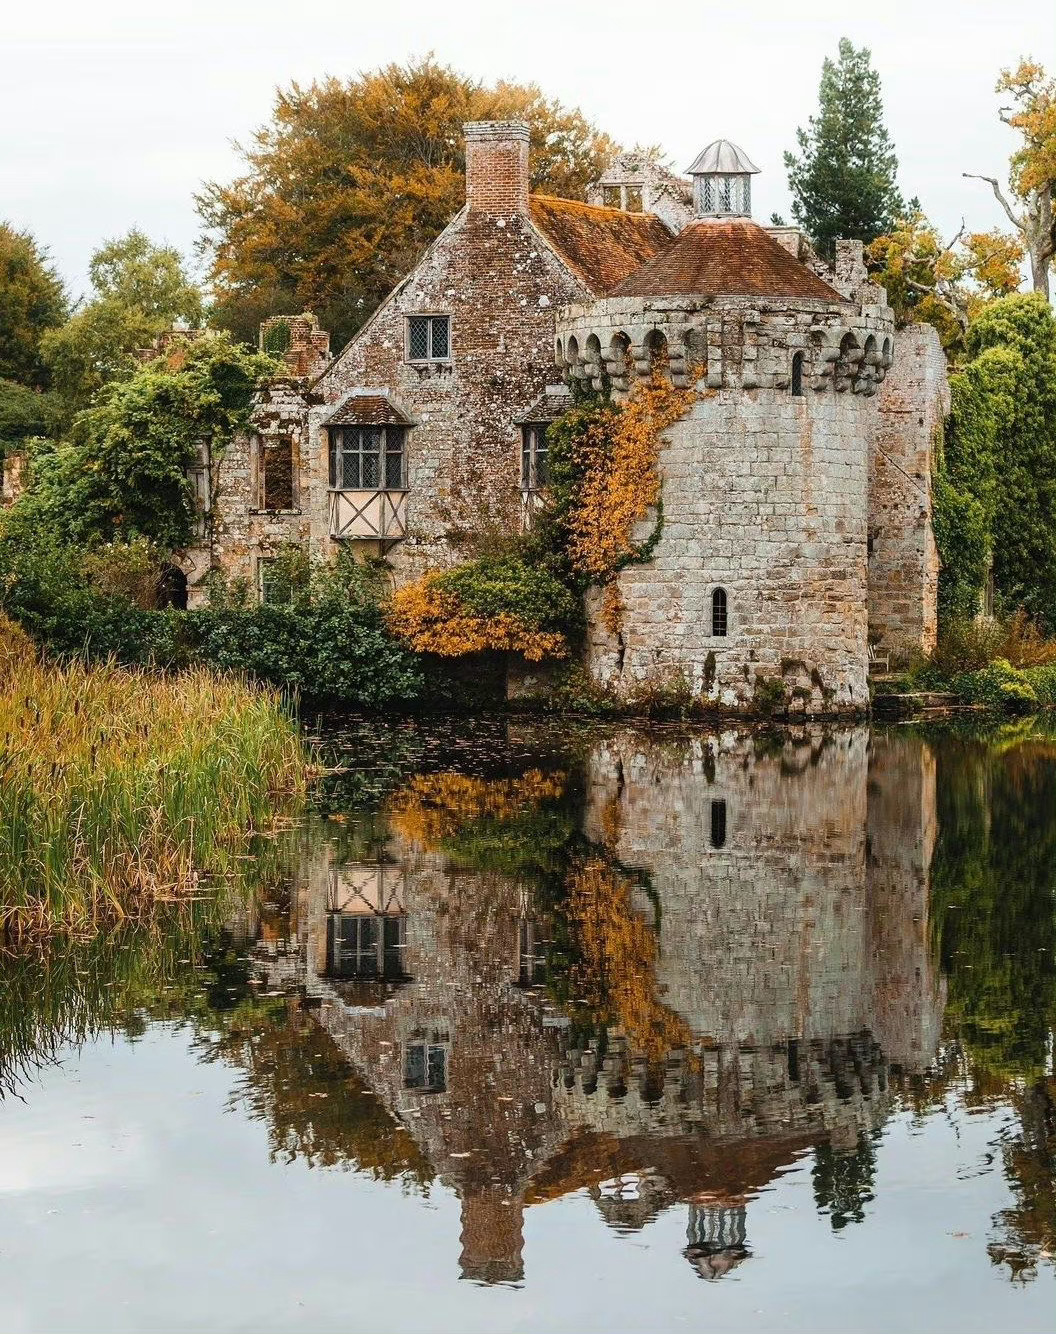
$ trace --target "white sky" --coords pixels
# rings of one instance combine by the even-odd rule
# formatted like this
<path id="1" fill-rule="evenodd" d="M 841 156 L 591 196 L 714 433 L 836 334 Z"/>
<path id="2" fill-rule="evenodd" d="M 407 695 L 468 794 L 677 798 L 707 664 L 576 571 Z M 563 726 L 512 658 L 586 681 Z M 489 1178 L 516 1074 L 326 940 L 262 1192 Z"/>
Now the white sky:
<path id="1" fill-rule="evenodd" d="M 715 136 L 738 142 L 763 170 L 752 191 L 758 221 L 789 208 L 781 155 L 815 107 L 821 63 L 843 36 L 870 47 L 883 82 L 888 127 L 899 153 L 903 193 L 914 195 L 945 232 L 955 231 L 963 215 L 974 230 L 1003 220 L 987 185 L 961 179 L 965 169 L 1004 177 L 1014 136 L 997 120 L 993 85 L 1000 68 L 1029 53 L 1052 67 L 1053 0 L 891 0 L 870 6 L 807 0 L 795 4 L 758 0 L 749 7 L 704 2 L 668 5 L 610 0 L 589 5 L 541 0 L 517 8 L 470 0 L 282 0 L 182 0 L 178 6 L 149 5 L 140 0 L 53 0 L 47 4 L 6 0 L 0 87 L 0 215 L 46 243 L 75 295 L 83 291 L 91 250 L 134 225 L 190 254 L 199 230 L 191 196 L 204 179 L 228 179 L 238 168 L 232 146 L 268 118 L 276 85 L 349 74 L 433 50 L 439 59 L 487 82 L 502 76 L 540 83 L 546 92 L 577 106 L 620 141 L 663 144 L 680 170 Z"/>

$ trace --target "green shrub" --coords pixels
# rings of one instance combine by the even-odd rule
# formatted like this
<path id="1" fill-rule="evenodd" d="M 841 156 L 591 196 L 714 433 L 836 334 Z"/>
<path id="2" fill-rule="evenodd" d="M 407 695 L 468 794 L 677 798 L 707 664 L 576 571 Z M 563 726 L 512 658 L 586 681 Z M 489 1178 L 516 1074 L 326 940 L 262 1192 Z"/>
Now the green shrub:
<path id="1" fill-rule="evenodd" d="M 1056 663 L 1038 666 L 1029 667 L 1023 670 L 1023 676 L 1033 691 L 1040 705 L 1046 709 L 1056 708 Z"/>
<path id="2" fill-rule="evenodd" d="M 533 629 L 567 634 L 582 630 L 583 615 L 581 602 L 564 583 L 542 566 L 530 563 L 514 552 L 495 556 L 485 556 L 443 573 L 437 580 L 438 586 L 455 594 L 470 611 L 493 618 L 503 614 L 513 614 Z"/>
<path id="3" fill-rule="evenodd" d="M 951 686 L 964 703 L 981 704 L 1010 713 L 1023 713 L 1032 711 L 1038 704 L 1038 698 L 1027 676 L 1004 659 L 998 659 L 980 670 L 960 673 L 952 679 Z"/>

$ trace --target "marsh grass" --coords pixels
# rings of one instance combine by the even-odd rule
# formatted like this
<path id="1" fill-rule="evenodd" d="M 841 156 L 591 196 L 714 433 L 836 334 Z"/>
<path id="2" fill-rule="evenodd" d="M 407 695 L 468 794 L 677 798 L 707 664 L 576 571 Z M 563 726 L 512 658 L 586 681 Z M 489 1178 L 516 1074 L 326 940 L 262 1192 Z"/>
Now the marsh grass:
<path id="1" fill-rule="evenodd" d="M 0 671 L 0 927 L 7 947 L 56 931 L 86 935 L 166 899 L 204 893 L 215 881 L 237 879 L 252 838 L 297 814 L 303 802 L 308 766 L 305 748 L 277 693 L 201 670 L 166 676 L 105 665 L 44 665 L 29 656 Z"/>

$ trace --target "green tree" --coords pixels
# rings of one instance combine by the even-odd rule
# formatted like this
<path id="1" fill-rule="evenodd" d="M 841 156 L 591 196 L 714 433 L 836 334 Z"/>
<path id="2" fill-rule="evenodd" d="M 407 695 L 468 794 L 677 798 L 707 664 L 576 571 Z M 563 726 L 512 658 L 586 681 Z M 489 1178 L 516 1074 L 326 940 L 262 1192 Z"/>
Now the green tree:
<path id="1" fill-rule="evenodd" d="M 846 37 L 840 41 L 838 60 L 825 59 L 819 90 L 819 110 L 797 134 L 799 153 L 786 152 L 784 159 L 793 200 L 793 218 L 807 231 L 819 251 L 831 260 L 837 238 L 871 241 L 891 229 L 906 209 L 896 184 L 897 158 L 885 127 L 879 75 L 871 67 L 871 52 L 866 48 L 856 49 Z"/>
<path id="2" fill-rule="evenodd" d="M 0 378 L 35 387 L 45 386 L 47 378 L 47 368 L 41 356 L 41 341 L 46 332 L 62 324 L 67 314 L 67 299 L 63 284 L 48 260 L 47 252 L 39 247 L 29 232 L 17 231 L 7 223 L 0 223 Z"/>
<path id="3" fill-rule="evenodd" d="M 187 275 L 179 252 L 171 247 L 154 245 L 143 233 L 133 228 L 126 236 L 109 242 L 94 253 L 89 270 L 93 296 L 65 325 L 48 333 L 42 341 L 42 352 L 51 370 L 54 386 L 67 403 L 71 414 L 88 406 L 104 386 L 135 371 L 137 350 L 149 347 L 157 335 L 178 325 L 193 328 L 201 325 L 203 310 L 201 293 Z"/>
<path id="4" fill-rule="evenodd" d="M 556 195 L 581 198 L 588 183 L 598 177 L 617 146 L 579 113 L 545 97 L 538 87 L 502 83 L 488 88 L 429 58 L 403 66 L 393 64 L 345 82 L 332 78 L 304 89 L 295 84 L 277 94 L 271 122 L 257 131 L 250 145 L 239 149 L 247 171 L 231 183 L 208 183 L 196 200 L 207 234 L 202 246 L 210 257 L 216 322 L 250 342 L 263 316 L 312 309 L 340 343 L 350 337 L 452 218 L 464 201 L 463 123 L 476 120 L 521 118 L 531 123 L 532 188 Z"/>
<path id="5" fill-rule="evenodd" d="M 256 385 L 278 368 L 272 359 L 247 351 L 222 334 L 191 341 L 177 340 L 164 355 L 140 367 L 129 379 L 113 384 L 99 396 L 99 402 L 77 415 L 67 440 L 42 443 L 31 457 L 30 486 L 8 516 L 9 529 L 48 533 L 60 540 L 86 545 L 118 539 L 148 538 L 167 551 L 188 544 L 196 517 L 187 473 L 204 446 L 206 457 L 217 461 L 232 437 L 247 424 Z"/>

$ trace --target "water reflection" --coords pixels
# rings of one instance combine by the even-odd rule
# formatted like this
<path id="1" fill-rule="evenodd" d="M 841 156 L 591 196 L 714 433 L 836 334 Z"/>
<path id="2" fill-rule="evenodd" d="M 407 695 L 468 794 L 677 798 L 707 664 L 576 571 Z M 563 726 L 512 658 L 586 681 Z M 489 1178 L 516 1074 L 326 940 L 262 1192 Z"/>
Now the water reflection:
<path id="1" fill-rule="evenodd" d="M 608 1226 L 636 1230 L 675 1204 L 686 1210 L 686 1259 L 703 1279 L 717 1280 L 750 1258 L 750 1202 L 769 1181 L 817 1147 L 816 1196 L 837 1227 L 860 1217 L 870 1190 L 871 1141 L 892 1106 L 891 1079 L 925 1074 L 938 1048 L 945 990 L 929 943 L 929 873 L 936 826 L 934 757 L 920 739 L 872 740 L 864 731 L 762 746 L 752 737 L 658 738 L 627 730 L 593 741 L 559 765 L 488 777 L 449 770 L 415 774 L 387 797 L 381 821 L 318 844 L 307 859 L 282 954 L 257 951 L 264 985 L 303 994 L 315 1021 L 413 1139 L 433 1171 L 462 1200 L 461 1277 L 489 1283 L 523 1279 L 523 1213 L 535 1204 L 587 1189 Z"/>
<path id="2" fill-rule="evenodd" d="M 188 1027 L 199 1058 L 236 1071 L 232 1103 L 267 1124 L 272 1159 L 353 1170 L 425 1195 L 438 1183 L 458 1194 L 461 1213 L 458 1276 L 482 1285 L 525 1283 L 524 1220 L 531 1209 L 576 1193 L 591 1199 L 599 1225 L 632 1235 L 673 1209 L 685 1218 L 679 1263 L 707 1282 L 740 1280 L 766 1262 L 753 1256 L 753 1211 L 761 1193 L 785 1173 L 809 1163 L 815 1205 L 835 1232 L 871 1224 L 885 1124 L 906 1110 L 924 1126 L 939 1108 L 1008 1106 L 1014 1113 L 993 1149 L 1015 1201 L 990 1222 L 989 1260 L 1024 1281 L 1052 1258 L 1056 1233 L 1056 1088 L 1052 1063 L 1056 858 L 1056 746 L 1027 729 L 986 741 L 899 731 L 706 736 L 618 729 L 577 736 L 513 725 L 478 743 L 404 727 L 386 752 L 374 726 L 352 737 L 323 797 L 324 815 L 271 853 L 269 881 L 242 915 L 196 905 L 197 918 L 139 937 L 12 972 L 0 1028 L 6 1077 L 108 1025 L 134 1035 L 159 1020 Z"/>

